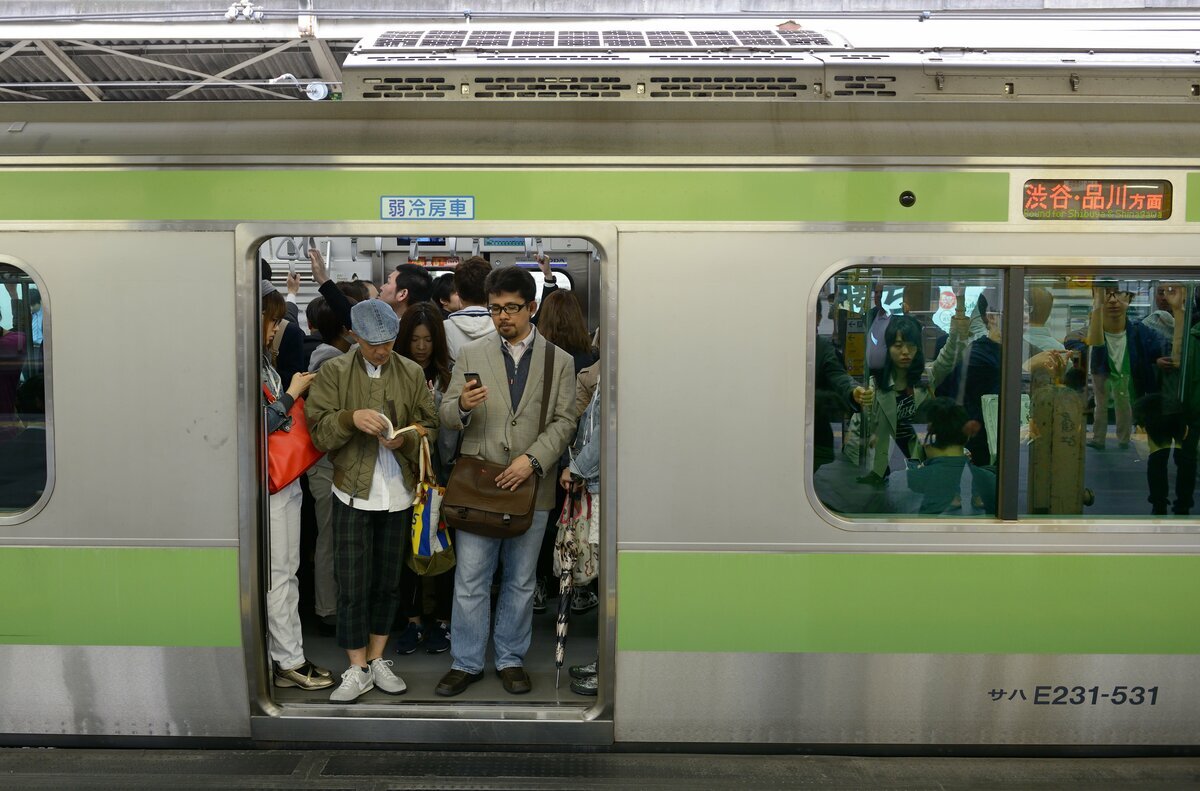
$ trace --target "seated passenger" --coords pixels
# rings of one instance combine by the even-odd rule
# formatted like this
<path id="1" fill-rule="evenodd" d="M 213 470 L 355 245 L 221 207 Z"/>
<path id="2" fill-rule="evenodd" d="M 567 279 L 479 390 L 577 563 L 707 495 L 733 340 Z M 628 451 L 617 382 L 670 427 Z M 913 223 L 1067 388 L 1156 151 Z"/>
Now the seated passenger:
<path id="1" fill-rule="evenodd" d="M 925 409 L 928 427 L 924 449 L 925 460 L 922 465 L 908 469 L 906 478 L 909 489 L 922 495 L 918 513 L 932 515 L 980 511 L 995 514 L 996 477 L 990 470 L 970 464 L 970 457 L 965 448 L 967 438 L 964 428 L 969 419 L 966 409 L 949 398 L 937 397 L 928 402 Z M 964 486 L 963 474 L 970 476 L 970 486 Z M 964 503 L 964 490 L 970 502 Z"/>
<path id="2" fill-rule="evenodd" d="M 914 318 L 899 315 L 890 321 L 884 337 L 887 351 L 882 368 L 872 371 L 874 387 L 861 396 L 869 434 L 873 436 L 874 454 L 870 472 L 862 480 L 866 483 L 881 484 L 889 472 L 891 439 L 908 459 L 921 458 L 921 449 L 914 426 L 920 406 L 933 396 L 933 389 L 953 370 L 962 350 L 970 327 L 959 299 L 957 314 L 951 320 L 951 331 L 947 342 L 935 360 L 926 381 L 923 354 L 921 350 L 922 328 Z"/>

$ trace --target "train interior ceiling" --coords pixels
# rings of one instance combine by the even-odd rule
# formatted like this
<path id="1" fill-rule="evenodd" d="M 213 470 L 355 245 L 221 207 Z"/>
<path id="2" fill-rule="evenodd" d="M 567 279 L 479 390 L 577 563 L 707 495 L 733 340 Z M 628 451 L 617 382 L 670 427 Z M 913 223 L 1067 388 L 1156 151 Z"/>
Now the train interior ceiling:
<path id="1" fill-rule="evenodd" d="M 435 280 L 452 276 L 456 265 L 476 255 L 485 258 L 494 267 L 516 265 L 532 273 L 541 302 L 544 277 L 537 260 L 547 260 L 559 289 L 569 290 L 578 301 L 593 340 L 599 328 L 599 250 L 584 238 L 414 236 L 410 237 L 275 237 L 262 241 L 258 251 L 261 268 L 281 292 L 286 293 L 290 274 L 299 276 L 296 299 L 299 327 L 308 335 L 318 334 L 307 320 L 308 306 L 319 297 L 309 250 L 317 250 L 327 277 L 335 282 L 364 281 L 380 286 L 399 264 L 417 264 L 426 268 Z M 597 657 L 600 607 L 591 590 L 559 598 L 559 579 L 542 578 L 546 595 L 545 605 L 535 604 L 531 646 L 524 665 L 533 682 L 532 692 L 517 699 L 505 693 L 495 678 L 486 678 L 453 699 L 454 704 L 470 706 L 537 706 L 589 707 L 596 699 L 571 692 L 570 666 L 590 664 Z M 398 611 L 392 640 L 385 654 L 409 688 L 399 699 L 375 689 L 360 698 L 356 709 L 405 703 L 451 706 L 433 690 L 450 665 L 450 656 L 443 643 L 434 643 L 433 634 L 448 615 L 440 610 L 453 590 L 453 569 L 438 575 L 421 577 L 420 604 L 423 635 L 414 648 L 406 614 Z M 300 611 L 307 659 L 338 674 L 346 664 L 345 652 L 335 645 L 335 616 L 318 614 L 314 595 L 320 555 L 316 550 L 318 532 L 311 491 L 312 479 L 305 475 L 300 582 Z M 310 692 L 295 688 L 271 688 L 275 704 L 305 706 L 328 703 L 329 690 Z M 555 667 L 556 626 L 560 606 L 571 609 L 563 666 Z M 543 552 L 549 551 L 561 503 L 556 503 Z M 553 569 L 540 568 L 539 577 Z"/>

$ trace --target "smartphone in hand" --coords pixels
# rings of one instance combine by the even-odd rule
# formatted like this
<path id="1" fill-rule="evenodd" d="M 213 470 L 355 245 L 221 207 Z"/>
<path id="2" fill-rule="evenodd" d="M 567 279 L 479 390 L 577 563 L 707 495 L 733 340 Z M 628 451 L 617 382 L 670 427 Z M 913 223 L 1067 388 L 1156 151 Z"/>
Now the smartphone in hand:
<path id="1" fill-rule="evenodd" d="M 471 372 L 467 372 L 463 374 L 468 388 L 478 387 L 482 382 L 478 373 Z"/>

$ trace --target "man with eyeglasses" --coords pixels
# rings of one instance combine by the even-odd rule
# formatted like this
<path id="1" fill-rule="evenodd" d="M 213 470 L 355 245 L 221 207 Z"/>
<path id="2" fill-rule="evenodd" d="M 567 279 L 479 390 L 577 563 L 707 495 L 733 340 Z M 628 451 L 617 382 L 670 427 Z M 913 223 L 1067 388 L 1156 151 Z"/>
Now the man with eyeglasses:
<path id="1" fill-rule="evenodd" d="M 551 371 L 546 370 L 546 342 L 530 321 L 536 309 L 536 284 L 530 273 L 511 265 L 491 271 L 485 280 L 486 307 L 498 334 L 462 345 L 440 411 L 444 427 L 462 430 L 461 455 L 509 466 L 496 478 L 496 486 L 513 490 L 530 477 L 552 472 L 551 480 L 538 488 L 532 525 L 526 533 L 506 540 L 459 532 L 456 537 L 455 597 L 451 623 L 452 668 L 436 686 L 437 695 L 455 696 L 483 677 L 491 614 L 490 589 L 497 563 L 503 565 L 494 629 L 495 667 L 505 690 L 511 694 L 529 693 L 532 683 L 522 664 L 531 641 L 533 596 L 537 558 L 555 495 L 553 476 L 557 462 L 576 431 L 574 361 L 564 350 L 553 347 Z M 540 426 L 545 377 L 552 377 L 545 428 Z M 465 373 L 478 374 L 478 381 L 466 382 Z"/>
<path id="2" fill-rule="evenodd" d="M 1093 289 L 1093 304 L 1085 344 L 1091 348 L 1090 363 L 1096 401 L 1091 447 L 1100 450 L 1105 448 L 1108 424 L 1107 405 L 1110 396 L 1114 405 L 1118 446 L 1123 449 L 1129 447 L 1133 424 L 1132 403 L 1145 395 L 1158 392 L 1160 388 L 1157 361 L 1169 354 L 1169 343 L 1158 333 L 1138 321 L 1129 321 L 1127 315 L 1136 287 L 1111 280 L 1097 281 Z M 1068 341 L 1067 346 L 1072 349 L 1081 347 L 1078 341 Z"/>

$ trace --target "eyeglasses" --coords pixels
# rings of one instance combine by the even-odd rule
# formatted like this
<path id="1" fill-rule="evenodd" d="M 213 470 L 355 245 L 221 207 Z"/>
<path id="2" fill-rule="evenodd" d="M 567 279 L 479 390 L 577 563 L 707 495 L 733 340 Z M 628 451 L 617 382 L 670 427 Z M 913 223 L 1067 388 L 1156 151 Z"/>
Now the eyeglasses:
<path id="1" fill-rule="evenodd" d="M 516 314 L 526 307 L 528 303 L 515 304 L 513 303 L 508 303 L 504 305 L 491 304 L 486 307 L 490 315 L 497 316 L 503 313 L 511 315 Z"/>

